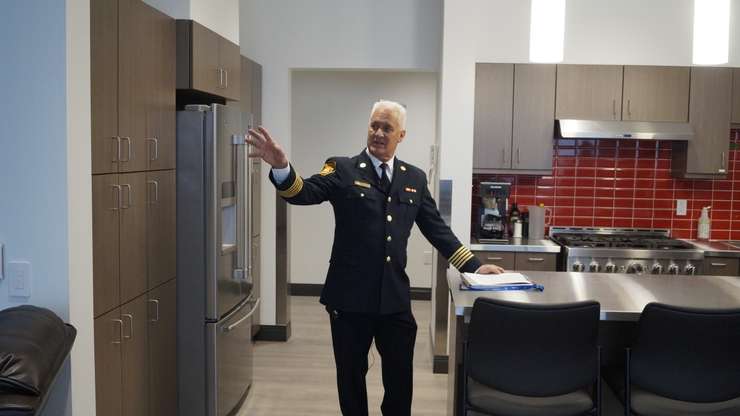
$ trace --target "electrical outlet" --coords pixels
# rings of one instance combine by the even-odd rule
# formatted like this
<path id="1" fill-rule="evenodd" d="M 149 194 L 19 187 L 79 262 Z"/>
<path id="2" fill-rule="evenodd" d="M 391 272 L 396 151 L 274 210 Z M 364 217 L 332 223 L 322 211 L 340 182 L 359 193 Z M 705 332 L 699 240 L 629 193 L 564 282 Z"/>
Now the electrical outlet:
<path id="1" fill-rule="evenodd" d="M 684 216 L 687 215 L 687 200 L 683 199 L 679 199 L 678 201 L 677 199 L 676 210 L 676 215 L 680 216 Z"/>
<path id="2" fill-rule="evenodd" d="M 8 276 L 9 296 L 14 297 L 22 297 L 27 298 L 31 296 L 31 263 L 26 261 L 14 261 L 8 263 L 8 268 L 7 272 Z"/>

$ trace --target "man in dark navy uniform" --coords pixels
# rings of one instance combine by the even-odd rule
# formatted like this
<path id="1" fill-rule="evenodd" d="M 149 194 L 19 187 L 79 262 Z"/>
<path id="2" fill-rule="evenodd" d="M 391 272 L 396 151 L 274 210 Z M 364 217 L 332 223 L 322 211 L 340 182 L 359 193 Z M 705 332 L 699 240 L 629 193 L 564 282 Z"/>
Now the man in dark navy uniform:
<path id="1" fill-rule="evenodd" d="M 373 107 L 368 129 L 367 148 L 354 157 L 329 157 L 320 173 L 304 179 L 290 165 L 284 152 L 265 129 L 251 130 L 247 141 L 255 147 L 249 157 L 260 157 L 272 166 L 270 179 L 285 200 L 294 205 L 311 205 L 329 201 L 333 207 L 336 223 L 330 265 L 320 300 L 329 311 L 341 411 L 346 416 L 366 416 L 368 411 L 365 377 L 368 370 L 367 354 L 374 339 L 382 361 L 382 376 L 385 393 L 381 407 L 384 416 L 411 415 L 413 354 L 417 327 L 411 311 L 409 278 L 405 271 L 407 259 L 407 243 L 413 224 L 417 224 L 422 233 L 451 264 L 462 272 L 499 273 L 504 270 L 494 265 L 482 265 L 456 237 L 442 219 L 428 189 L 426 174 L 420 169 L 394 157 L 396 147 L 404 139 L 406 112 L 402 105 L 389 101 L 378 101 Z"/>

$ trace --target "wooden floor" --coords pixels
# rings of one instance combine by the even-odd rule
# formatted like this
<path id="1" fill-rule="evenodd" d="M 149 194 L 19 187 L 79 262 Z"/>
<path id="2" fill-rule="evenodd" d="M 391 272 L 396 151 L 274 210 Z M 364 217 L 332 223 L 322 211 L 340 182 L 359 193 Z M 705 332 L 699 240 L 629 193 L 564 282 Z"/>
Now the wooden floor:
<path id="1" fill-rule="evenodd" d="M 247 399 L 238 416 L 327 416 L 340 415 L 336 387 L 335 368 L 332 350 L 328 315 L 315 297 L 291 297 L 291 312 L 292 336 L 288 342 L 258 342 L 255 347 L 254 383 Z M 432 374 L 429 328 L 432 304 L 428 301 L 414 301 L 412 306 L 418 327 L 414 364 L 414 397 L 412 414 L 428 416 L 446 415 L 446 375 Z M 369 360 L 371 366 L 367 378 L 369 407 L 370 415 L 379 415 L 383 392 L 379 356 L 373 346 Z"/>

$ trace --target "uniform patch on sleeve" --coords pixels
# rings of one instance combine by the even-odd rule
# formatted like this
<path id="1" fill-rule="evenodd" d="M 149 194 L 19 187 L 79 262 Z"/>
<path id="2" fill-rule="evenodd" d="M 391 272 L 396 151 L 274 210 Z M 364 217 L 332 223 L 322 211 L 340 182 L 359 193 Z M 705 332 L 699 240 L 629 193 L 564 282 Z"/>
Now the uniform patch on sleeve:
<path id="1" fill-rule="evenodd" d="M 335 172 L 336 168 L 336 162 L 334 161 L 327 161 L 324 165 L 322 169 L 319 174 L 322 176 L 326 176 L 331 174 Z"/>

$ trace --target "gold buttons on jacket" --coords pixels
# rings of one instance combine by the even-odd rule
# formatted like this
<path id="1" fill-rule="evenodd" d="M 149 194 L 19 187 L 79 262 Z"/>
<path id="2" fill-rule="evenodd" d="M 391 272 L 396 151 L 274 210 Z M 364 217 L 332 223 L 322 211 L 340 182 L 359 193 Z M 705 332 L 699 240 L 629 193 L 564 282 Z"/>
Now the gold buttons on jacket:
<path id="1" fill-rule="evenodd" d="M 387 221 L 390 222 L 391 222 L 393 218 L 392 217 L 391 215 L 387 215 Z"/>
<path id="2" fill-rule="evenodd" d="M 386 262 L 390 262 L 391 261 L 391 257 L 389 256 L 386 257 Z"/>
<path id="3" fill-rule="evenodd" d="M 389 243 L 392 239 L 392 238 L 389 234 L 386 239 Z"/>
<path id="4" fill-rule="evenodd" d="M 360 196 L 363 197 L 366 195 L 364 193 L 360 193 Z"/>
<path id="5" fill-rule="evenodd" d="M 390 195 L 387 199 L 388 202 L 391 202 L 391 198 Z"/>

